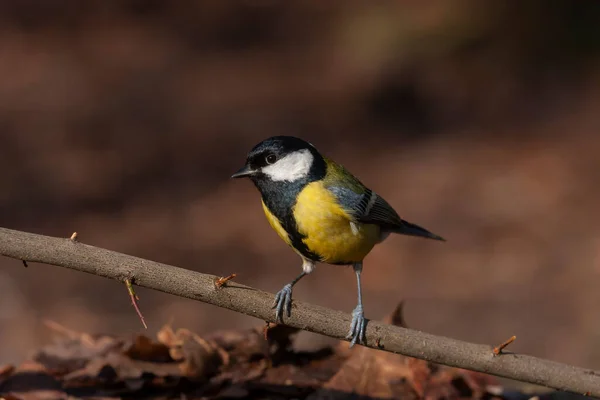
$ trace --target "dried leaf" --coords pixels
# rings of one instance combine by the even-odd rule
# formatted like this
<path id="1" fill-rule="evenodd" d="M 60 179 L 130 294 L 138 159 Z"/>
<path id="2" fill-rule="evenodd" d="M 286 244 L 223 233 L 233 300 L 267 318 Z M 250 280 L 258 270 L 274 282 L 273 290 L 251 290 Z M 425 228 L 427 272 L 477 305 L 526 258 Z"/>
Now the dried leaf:
<path id="1" fill-rule="evenodd" d="M 168 348 L 172 347 L 175 343 L 177 339 L 175 333 L 170 325 L 164 325 L 159 331 L 157 334 L 157 340 Z"/>
<path id="2" fill-rule="evenodd" d="M 3 365 L 5 366 L 0 366 L 0 384 L 6 380 L 15 370 L 15 367 L 12 365 Z"/>
<path id="3" fill-rule="evenodd" d="M 408 324 L 407 326 L 404 316 L 404 313 L 405 301 L 401 301 L 397 306 L 393 312 L 385 319 L 385 322 L 391 324 L 402 327 L 407 328 L 408 328 Z"/>
<path id="4" fill-rule="evenodd" d="M 412 385 L 413 389 L 420 398 L 425 398 L 426 391 L 430 378 L 432 372 L 427 361 L 422 360 L 410 357 L 404 357 L 405 364 L 407 365 L 409 375 L 408 380 Z"/>
<path id="5" fill-rule="evenodd" d="M 475 393 L 482 393 L 483 386 L 473 378 L 463 376 L 462 371 L 429 363 L 422 360 L 370 349 L 364 347 L 360 347 L 349 351 L 341 348 L 341 354 L 349 354 L 349 357 L 339 370 L 322 388 L 329 390 L 353 392 L 359 395 L 381 398 L 401 398 L 414 397 L 432 399 L 455 398 Z M 400 303 L 392 313 L 386 318 L 386 322 L 398 325 L 406 325 L 402 313 L 404 303 Z"/>
<path id="6" fill-rule="evenodd" d="M 235 359 L 237 363 L 244 363 L 265 356 L 268 352 L 268 342 L 265 340 L 262 328 L 255 328 L 243 331 L 218 331 L 206 336 L 206 339 L 215 343 L 221 348 L 227 352 L 231 358 Z"/>
<path id="7" fill-rule="evenodd" d="M 25 400 L 33 399 L 38 400 L 42 400 L 51 399 L 55 400 L 66 399 L 67 395 L 63 390 L 61 382 L 56 378 L 50 375 L 48 371 L 42 364 L 34 362 L 25 362 L 16 369 L 0 386 L 0 393 L 9 393 L 14 397 Z"/>
<path id="8" fill-rule="evenodd" d="M 79 379 L 93 379 L 101 381 L 113 381 L 117 380 L 122 381 L 129 379 L 137 379 L 147 374 L 149 380 L 156 376 L 162 377 L 169 376 L 177 376 L 179 373 L 179 365 L 173 362 L 169 363 L 159 363 L 135 360 L 119 353 L 111 353 L 105 357 L 92 360 L 82 369 L 75 371 L 64 377 L 65 381 L 73 381 Z"/>
<path id="9" fill-rule="evenodd" d="M 292 351 L 292 337 L 299 332 L 299 328 L 293 328 L 285 325 L 277 324 L 273 326 L 266 328 L 265 333 L 268 346 L 266 349 L 271 361 L 275 366 L 279 364 L 288 361 L 289 357 L 294 357 L 295 355 Z"/>
<path id="10" fill-rule="evenodd" d="M 238 385 L 232 385 L 219 392 L 219 394 L 217 398 L 222 399 L 247 399 L 251 398 L 249 390 L 242 385 L 236 384 Z"/>
<path id="11" fill-rule="evenodd" d="M 168 347 L 162 343 L 155 343 L 149 338 L 143 335 L 138 335 L 130 345 L 125 349 L 124 354 L 133 359 L 157 362 L 169 362 L 174 360 L 170 356 Z"/>
<path id="12" fill-rule="evenodd" d="M 56 322 L 48 321 L 44 323 L 51 329 L 58 334 L 53 344 L 44 347 L 33 355 L 33 360 L 42 364 L 54 373 L 65 374 L 83 367 L 89 360 L 106 355 L 112 351 L 116 351 L 121 349 L 125 341 L 117 338 L 105 335 L 101 335 L 93 336 L 89 334 L 77 332 L 64 327 Z"/>
<path id="13" fill-rule="evenodd" d="M 340 369 L 323 387 L 325 389 L 346 392 L 353 392 L 359 395 L 381 398 L 404 398 L 410 394 L 411 390 L 403 382 L 410 377 L 410 372 L 402 357 L 392 354 L 369 349 L 364 347 L 354 348 L 353 353 Z"/>
<path id="14" fill-rule="evenodd" d="M 168 353 L 173 360 L 180 361 L 179 366 L 182 375 L 194 379 L 207 379 L 214 375 L 220 368 L 229 364 L 230 360 L 228 353 L 213 341 L 204 339 L 201 337 L 186 329 L 178 329 L 175 333 L 170 326 L 165 325 L 157 335 L 159 341 L 168 348 Z"/>
<path id="15" fill-rule="evenodd" d="M 55 344 L 46 347 L 35 356 L 44 362 L 25 364 L 14 371 L 8 366 L 0 369 L 0 393 L 28 400 L 73 398 L 144 397 L 151 392 L 154 398 L 261 398 L 354 399 L 359 395 L 382 399 L 388 398 L 423 399 L 494 398 L 486 389 L 496 380 L 486 375 L 435 365 L 424 361 L 360 347 L 349 351 L 346 344 L 336 350 L 328 347 L 317 351 L 295 351 L 292 346 L 296 329 L 280 325 L 270 328 L 265 341 L 262 327 L 245 331 L 221 331 L 202 337 L 186 329 L 174 330 L 167 324 L 157 333 L 158 342 L 142 335 L 134 337 L 131 341 L 105 336 L 82 333 L 51 323 L 51 327 L 59 336 Z M 401 304 L 388 318 L 390 322 L 403 323 Z"/>
<path id="16" fill-rule="evenodd" d="M 19 397 L 11 393 L 6 393 L 8 394 L 3 394 L 0 396 L 0 400 L 23 400 L 23 398 L 21 397 Z"/>

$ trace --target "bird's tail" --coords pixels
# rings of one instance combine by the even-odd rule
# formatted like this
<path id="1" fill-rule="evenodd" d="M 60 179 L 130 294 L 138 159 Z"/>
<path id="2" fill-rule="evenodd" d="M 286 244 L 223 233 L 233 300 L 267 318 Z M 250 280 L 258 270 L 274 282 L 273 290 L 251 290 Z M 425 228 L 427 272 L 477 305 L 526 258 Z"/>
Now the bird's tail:
<path id="1" fill-rule="evenodd" d="M 442 241 L 446 241 L 445 239 L 439 236 L 434 234 L 423 228 L 419 226 L 406 221 L 402 220 L 402 224 L 400 226 L 396 226 L 393 232 L 400 234 L 427 238 Z"/>

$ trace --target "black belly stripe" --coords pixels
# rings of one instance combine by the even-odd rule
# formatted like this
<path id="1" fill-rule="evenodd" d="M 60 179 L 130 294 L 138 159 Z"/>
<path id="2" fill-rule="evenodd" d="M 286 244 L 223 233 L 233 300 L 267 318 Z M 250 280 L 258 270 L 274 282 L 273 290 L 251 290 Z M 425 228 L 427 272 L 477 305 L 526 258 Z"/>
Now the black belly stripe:
<path id="1" fill-rule="evenodd" d="M 293 215 L 293 209 L 298 195 L 308 182 L 305 180 L 292 182 L 264 182 L 259 187 L 263 201 L 271 213 L 277 218 L 284 229 L 287 233 L 292 246 L 305 257 L 313 261 L 320 261 L 322 257 L 309 249 L 303 241 L 306 236 L 299 233 L 296 222 Z"/>

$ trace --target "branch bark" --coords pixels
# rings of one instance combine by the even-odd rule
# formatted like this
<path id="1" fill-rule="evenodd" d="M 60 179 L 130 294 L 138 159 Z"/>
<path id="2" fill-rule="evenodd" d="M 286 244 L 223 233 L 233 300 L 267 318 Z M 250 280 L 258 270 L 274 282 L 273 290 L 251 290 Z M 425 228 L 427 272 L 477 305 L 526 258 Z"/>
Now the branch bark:
<path id="1" fill-rule="evenodd" d="M 211 304 L 258 318 L 265 321 L 274 322 L 274 313 L 271 307 L 274 295 L 230 281 L 226 286 L 219 288 L 215 286 L 216 277 L 91 246 L 66 238 L 58 238 L 0 228 L 0 254 L 12 258 L 64 267 L 122 281 L 129 279 L 136 285 Z M 600 397 L 600 372 L 558 363 L 525 355 L 507 353 L 494 357 L 492 346 L 474 344 L 369 320 L 367 327 L 367 347 L 400 354 L 454 367 L 462 368 L 576 393 Z M 295 300 L 292 317 L 285 319 L 287 325 L 334 338 L 344 340 L 352 317 L 348 314 Z"/>

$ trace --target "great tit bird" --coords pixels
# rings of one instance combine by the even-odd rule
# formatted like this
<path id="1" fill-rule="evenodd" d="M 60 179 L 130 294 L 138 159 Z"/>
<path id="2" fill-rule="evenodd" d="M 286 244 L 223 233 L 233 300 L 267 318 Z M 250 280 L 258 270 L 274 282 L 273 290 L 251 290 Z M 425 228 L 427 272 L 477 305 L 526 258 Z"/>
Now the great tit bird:
<path id="1" fill-rule="evenodd" d="M 271 226 L 277 233 L 302 259 L 302 273 L 280 290 L 276 295 L 273 307 L 276 311 L 276 319 L 282 321 L 284 312 L 291 317 L 292 288 L 302 278 L 313 271 L 317 262 L 339 265 L 352 265 L 356 275 L 358 290 L 358 304 L 354 310 L 350 329 L 346 338 L 351 340 L 351 346 L 357 343 L 365 343 L 366 322 L 364 317 L 361 290 L 361 275 L 363 260 L 376 244 L 381 243 L 391 232 L 439 240 L 445 240 L 421 227 L 401 219 L 394 209 L 380 196 L 368 188 L 342 166 L 321 155 L 313 145 L 299 138 L 288 136 L 275 136 L 261 142 L 249 151 L 245 165 L 231 177 L 234 178 L 249 177 L 261 194 L 263 209 Z"/>

